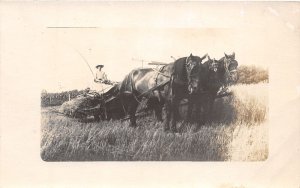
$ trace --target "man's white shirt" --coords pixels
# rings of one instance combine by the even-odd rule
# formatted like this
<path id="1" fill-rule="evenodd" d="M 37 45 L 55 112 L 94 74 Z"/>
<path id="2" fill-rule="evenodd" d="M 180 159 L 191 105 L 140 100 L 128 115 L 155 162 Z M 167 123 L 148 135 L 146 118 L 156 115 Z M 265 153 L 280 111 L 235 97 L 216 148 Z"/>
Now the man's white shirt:
<path id="1" fill-rule="evenodd" d="M 101 71 L 97 71 L 96 74 L 96 79 L 97 81 L 102 80 L 107 80 L 107 76 L 106 76 L 105 72 Z"/>

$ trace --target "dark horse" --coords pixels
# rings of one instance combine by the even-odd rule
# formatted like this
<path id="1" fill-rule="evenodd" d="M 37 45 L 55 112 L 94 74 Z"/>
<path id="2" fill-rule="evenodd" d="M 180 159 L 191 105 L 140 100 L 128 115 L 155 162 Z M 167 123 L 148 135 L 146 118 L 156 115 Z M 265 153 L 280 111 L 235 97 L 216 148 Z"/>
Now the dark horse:
<path id="1" fill-rule="evenodd" d="M 197 99 L 197 105 L 198 109 L 196 109 L 197 113 L 201 113 L 198 120 L 198 125 L 203 125 L 209 120 L 211 120 L 211 116 L 213 112 L 213 105 L 218 93 L 221 88 L 225 88 L 233 83 L 237 81 L 238 77 L 237 73 L 237 69 L 238 63 L 235 59 L 235 52 L 231 55 L 224 54 L 225 56 L 218 60 L 208 58 L 208 59 L 202 66 L 201 76 L 200 77 L 203 90 L 190 97 Z M 190 106 L 188 109 L 189 112 L 188 115 L 191 114 L 192 109 Z M 202 113 L 198 111 L 202 109 Z M 195 101 L 193 98 L 191 101 Z"/>
<path id="2" fill-rule="evenodd" d="M 171 68 L 171 79 L 169 84 L 164 87 L 164 91 L 158 91 L 159 98 L 164 98 L 165 105 L 166 117 L 164 126 L 164 130 L 166 131 L 170 130 L 177 133 L 176 122 L 179 117 L 179 104 L 182 99 L 187 98 L 191 95 L 198 92 L 202 90 L 202 87 L 199 76 L 202 68 L 201 64 L 202 60 L 206 58 L 207 55 L 205 55 L 201 58 L 197 56 L 192 56 L 192 54 L 188 57 L 181 58 L 175 61 L 173 65 L 169 67 L 165 67 L 161 72 L 170 72 L 166 69 Z"/>
<path id="3" fill-rule="evenodd" d="M 135 114 L 138 106 L 143 97 L 148 98 L 151 102 L 158 120 L 162 121 L 162 114 L 161 116 L 162 107 L 165 103 L 166 115 L 166 120 L 164 128 L 166 130 L 176 131 L 176 117 L 178 114 L 178 106 L 181 99 L 186 98 L 190 94 L 197 92 L 200 85 L 199 82 L 199 72 L 201 69 L 201 61 L 207 56 L 201 57 L 191 55 L 188 57 L 184 57 L 177 60 L 173 63 L 164 66 L 159 71 L 152 69 L 136 69 L 130 72 L 121 83 L 120 88 L 120 93 L 122 104 L 122 108 L 126 111 L 130 118 L 131 126 L 136 127 L 136 118 Z M 169 125 L 170 120 L 172 120 L 171 127 Z"/>
<path id="4" fill-rule="evenodd" d="M 205 117 L 210 113 L 209 105 L 207 104 L 212 103 L 210 99 L 214 97 L 222 84 L 221 81 L 223 78 L 222 72 L 220 68 L 220 65 L 218 61 L 214 59 L 210 59 L 209 55 L 207 60 L 204 64 L 203 62 L 201 70 L 199 73 L 199 83 L 201 86 L 202 90 L 199 90 L 195 93 L 189 94 L 188 97 L 188 109 L 186 119 L 186 121 L 190 121 L 192 116 L 193 108 L 196 107 L 198 128 L 199 128 L 201 124 L 205 121 Z M 201 110 L 203 111 L 201 114 Z M 205 114 L 204 116 L 203 118 L 203 114 Z"/>

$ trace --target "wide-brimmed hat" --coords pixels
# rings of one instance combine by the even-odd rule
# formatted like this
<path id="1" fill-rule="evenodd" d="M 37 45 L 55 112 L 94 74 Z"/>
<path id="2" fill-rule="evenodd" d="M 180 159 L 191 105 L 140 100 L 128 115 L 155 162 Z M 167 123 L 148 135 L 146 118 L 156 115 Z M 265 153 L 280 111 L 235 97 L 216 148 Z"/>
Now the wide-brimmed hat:
<path id="1" fill-rule="evenodd" d="M 103 65 L 99 64 L 101 65 L 97 65 L 96 68 L 100 67 L 103 68 L 105 66 Z"/>

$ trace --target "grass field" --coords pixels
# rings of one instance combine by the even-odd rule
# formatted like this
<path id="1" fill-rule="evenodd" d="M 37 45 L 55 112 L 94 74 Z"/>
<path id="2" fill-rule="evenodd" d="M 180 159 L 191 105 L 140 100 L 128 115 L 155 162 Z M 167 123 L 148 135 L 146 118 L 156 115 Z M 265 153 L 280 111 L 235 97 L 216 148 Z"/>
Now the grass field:
<path id="1" fill-rule="evenodd" d="M 184 132 L 175 134 L 164 132 L 162 123 L 157 123 L 153 115 L 137 119 L 137 123 L 142 126 L 136 129 L 129 127 L 129 122 L 113 121 L 95 122 L 85 123 L 54 113 L 52 107 L 42 108 L 41 128 L 42 132 L 41 145 L 41 156 L 43 160 L 48 161 L 130 161 L 134 160 L 151 161 L 256 161 L 265 160 L 268 155 L 268 83 L 257 83 L 259 84 L 237 85 L 232 87 L 233 95 L 217 100 L 215 106 L 214 122 L 201 127 L 199 131 L 195 133 L 192 130 L 192 124 L 185 125 Z"/>

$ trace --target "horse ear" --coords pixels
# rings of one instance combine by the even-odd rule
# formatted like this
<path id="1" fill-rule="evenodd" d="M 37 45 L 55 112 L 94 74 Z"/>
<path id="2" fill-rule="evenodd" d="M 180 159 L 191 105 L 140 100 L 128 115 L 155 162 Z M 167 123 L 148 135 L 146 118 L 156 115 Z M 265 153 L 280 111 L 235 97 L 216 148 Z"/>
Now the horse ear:
<path id="1" fill-rule="evenodd" d="M 192 55 L 193 57 L 192 52 L 189 57 L 192 57 Z"/>
<path id="2" fill-rule="evenodd" d="M 207 58 L 208 56 L 208 60 L 211 60 L 210 56 L 208 54 Z"/>
<path id="3" fill-rule="evenodd" d="M 232 58 L 235 59 L 235 52 L 232 53 Z"/>
<path id="4" fill-rule="evenodd" d="M 226 58 L 228 58 L 228 55 L 224 52 Z"/>
<path id="5" fill-rule="evenodd" d="M 208 55 L 207 52 L 201 59 L 201 61 L 205 59 Z"/>

